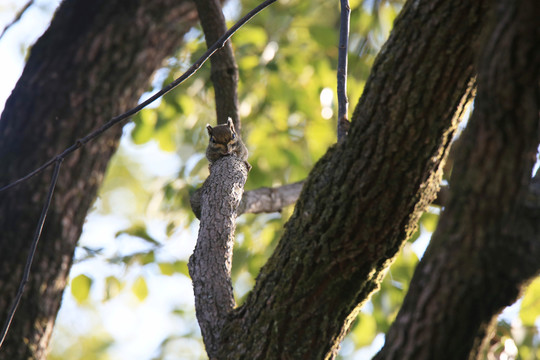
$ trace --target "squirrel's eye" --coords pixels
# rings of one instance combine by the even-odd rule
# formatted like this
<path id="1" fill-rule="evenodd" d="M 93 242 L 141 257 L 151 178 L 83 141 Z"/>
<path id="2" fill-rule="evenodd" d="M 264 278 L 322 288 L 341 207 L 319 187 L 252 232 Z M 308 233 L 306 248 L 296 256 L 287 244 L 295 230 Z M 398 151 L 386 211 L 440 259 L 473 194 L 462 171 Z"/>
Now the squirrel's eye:
<path id="1" fill-rule="evenodd" d="M 210 142 L 215 143 L 215 141 L 214 137 L 210 137 Z"/>
<path id="2" fill-rule="evenodd" d="M 234 133 L 232 133 L 232 139 L 235 139 L 236 138 L 236 134 Z"/>

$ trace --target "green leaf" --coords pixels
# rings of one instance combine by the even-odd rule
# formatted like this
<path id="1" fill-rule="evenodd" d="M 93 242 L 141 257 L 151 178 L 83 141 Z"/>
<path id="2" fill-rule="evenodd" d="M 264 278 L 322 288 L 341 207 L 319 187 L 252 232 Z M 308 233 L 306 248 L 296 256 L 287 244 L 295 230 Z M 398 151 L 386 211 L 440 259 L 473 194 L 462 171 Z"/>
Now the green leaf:
<path id="1" fill-rule="evenodd" d="M 190 277 L 188 267 L 188 263 L 185 261 L 175 261 L 173 264 L 175 272 L 180 273 L 188 277 Z"/>
<path id="2" fill-rule="evenodd" d="M 163 275 L 170 276 L 174 274 L 175 270 L 173 264 L 169 262 L 164 262 L 158 264 L 160 271 Z"/>
<path id="3" fill-rule="evenodd" d="M 438 223 L 439 217 L 439 215 L 428 212 L 425 212 L 422 216 L 420 221 L 423 226 L 426 230 L 430 232 L 434 232 L 436 229 Z"/>
<path id="4" fill-rule="evenodd" d="M 173 127 L 169 126 L 168 127 L 157 132 L 155 138 L 158 143 L 160 149 L 166 152 L 174 152 L 176 149 L 176 143 L 174 137 L 174 132 L 168 129 Z"/>
<path id="5" fill-rule="evenodd" d="M 357 347 L 361 347 L 369 345 L 373 340 L 377 334 L 377 324 L 375 319 L 372 315 L 364 313 L 360 313 L 357 318 L 356 323 L 353 330 L 351 334 L 353 340 Z"/>
<path id="6" fill-rule="evenodd" d="M 105 280 L 105 301 L 109 300 L 115 297 L 119 294 L 123 287 L 122 283 L 119 279 L 114 276 L 108 276 Z"/>
<path id="7" fill-rule="evenodd" d="M 519 314 L 520 318 L 522 322 L 525 326 L 533 326 L 537 318 L 540 314 L 540 278 L 536 278 L 527 288 L 524 295 Z"/>
<path id="8" fill-rule="evenodd" d="M 158 116 L 156 111 L 149 110 L 140 112 L 135 119 L 135 125 L 136 125 L 131 134 L 134 143 L 138 144 L 142 144 L 148 142 L 152 138 L 157 120 Z"/>
<path id="9" fill-rule="evenodd" d="M 79 304 L 83 303 L 88 299 L 92 283 L 92 279 L 85 275 L 81 274 L 72 279 L 71 284 L 71 294 Z"/>
<path id="10" fill-rule="evenodd" d="M 234 45 L 240 46 L 252 44 L 258 46 L 263 46 L 267 43 L 268 39 L 266 32 L 263 28 L 259 27 L 251 26 L 245 26 L 243 30 L 235 34 L 234 41 Z"/>
<path id="11" fill-rule="evenodd" d="M 134 282 L 132 286 L 132 291 L 133 293 L 137 298 L 141 302 L 145 300 L 149 293 L 146 281 L 143 276 L 139 276 Z"/>
<path id="12" fill-rule="evenodd" d="M 312 38 L 314 40 L 324 47 L 329 47 L 333 46 L 335 47 L 339 40 L 336 32 L 332 29 L 326 26 L 314 25 L 309 28 L 309 31 Z"/>

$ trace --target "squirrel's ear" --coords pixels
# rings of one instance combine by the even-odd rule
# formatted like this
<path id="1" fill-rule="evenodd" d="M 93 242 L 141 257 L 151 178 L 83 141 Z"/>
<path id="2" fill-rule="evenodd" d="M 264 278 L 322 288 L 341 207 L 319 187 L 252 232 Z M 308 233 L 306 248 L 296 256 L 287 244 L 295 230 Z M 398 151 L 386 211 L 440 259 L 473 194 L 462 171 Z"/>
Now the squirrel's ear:
<path id="1" fill-rule="evenodd" d="M 210 136 L 212 135 L 213 129 L 208 123 L 206 126 L 207 131 Z"/>
<path id="2" fill-rule="evenodd" d="M 232 119 L 231 117 L 228 117 L 227 124 L 232 130 L 235 130 Z"/>

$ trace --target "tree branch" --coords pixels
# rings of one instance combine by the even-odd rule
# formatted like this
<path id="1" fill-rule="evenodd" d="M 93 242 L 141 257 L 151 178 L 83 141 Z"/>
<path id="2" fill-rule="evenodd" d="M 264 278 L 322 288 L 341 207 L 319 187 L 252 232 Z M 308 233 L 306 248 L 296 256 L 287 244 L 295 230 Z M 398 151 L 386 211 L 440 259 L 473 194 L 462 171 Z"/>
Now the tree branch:
<path id="1" fill-rule="evenodd" d="M 232 118 L 236 131 L 240 133 L 241 124 L 238 115 L 238 98 L 237 94 L 238 70 L 231 44 L 229 42 L 223 47 L 211 56 L 211 77 L 214 87 L 217 121 L 218 124 L 226 124 L 229 117 Z M 204 32 L 207 45 L 209 47 L 227 30 L 224 16 L 220 5 L 219 0 L 199 0 L 195 2 L 198 11 L 201 24 Z"/>
<path id="2" fill-rule="evenodd" d="M 197 243 L 193 254 L 190 258 L 188 266 L 194 289 L 196 314 L 201 330 L 208 355 L 212 359 L 216 358 L 219 348 L 220 334 L 227 315 L 235 306 L 231 277 L 232 257 L 237 214 L 236 210 L 242 197 L 245 182 L 247 178 L 247 169 L 243 161 L 234 156 L 227 156 L 218 160 L 212 165 L 210 174 L 201 190 L 201 219 Z"/>
<path id="3" fill-rule="evenodd" d="M 297 200 L 301 192 L 304 181 L 294 183 L 272 188 L 265 187 L 245 192 L 239 205 L 237 211 L 237 215 L 248 213 L 265 213 L 280 212 L 285 207 L 294 204 Z M 197 218 L 201 219 L 201 187 L 194 192 L 190 199 L 192 210 Z"/>
<path id="4" fill-rule="evenodd" d="M 284 207 L 294 204 L 297 200 L 303 187 L 304 181 L 294 183 L 281 186 L 274 188 L 261 188 L 245 192 L 237 211 L 239 215 L 245 213 L 264 213 L 279 212 Z"/>
<path id="5" fill-rule="evenodd" d="M 422 260 L 418 265 L 402 307 L 386 338 L 386 344 L 376 358 L 381 359 L 472 359 L 477 358 L 482 342 L 497 314 L 516 299 L 523 283 L 539 272 L 540 249 L 538 222 L 540 211 L 535 211 L 533 220 L 529 211 L 524 211 L 523 205 L 534 190 L 530 187 L 531 174 L 540 137 L 539 111 L 540 107 L 540 58 L 538 22 L 540 15 L 540 3 L 535 0 L 520 1 L 502 0 L 495 9 L 490 33 L 486 39 L 478 67 L 478 93 L 473 114 L 462 136 L 452 173 L 450 199 Z"/>
<path id="6" fill-rule="evenodd" d="M 33 5 L 34 1 L 35 0 L 29 0 L 16 14 L 13 20 L 5 26 L 3 30 L 0 34 L 0 40 L 4 36 L 8 29 L 10 28 L 19 21 L 27 10 Z"/>
<path id="7" fill-rule="evenodd" d="M 390 37 L 377 58 L 359 103 L 354 112 L 350 132 L 346 140 L 335 145 L 317 163 L 307 179 L 293 214 L 275 251 L 261 270 L 254 288 L 242 306 L 234 310 L 226 323 L 222 334 L 220 358 L 227 359 L 251 358 L 272 358 L 276 353 L 292 359 L 327 359 L 335 357 L 339 344 L 362 305 L 378 287 L 385 270 L 406 240 L 414 231 L 420 215 L 434 198 L 441 179 L 441 167 L 471 92 L 477 35 L 482 28 L 487 2 L 456 0 L 416 0 L 407 2 L 396 21 Z M 242 346 L 237 346 L 236 338 L 242 338 Z M 410 24 L 422 24 L 421 29 Z"/>
<path id="8" fill-rule="evenodd" d="M 347 88 L 347 71 L 348 49 L 348 43 L 350 23 L 350 8 L 348 0 L 340 0 L 341 6 L 339 50 L 338 62 L 337 81 L 338 111 L 337 133 L 338 141 L 339 142 L 343 140 L 347 134 L 350 126 L 348 119 L 348 101 L 346 92 Z"/>

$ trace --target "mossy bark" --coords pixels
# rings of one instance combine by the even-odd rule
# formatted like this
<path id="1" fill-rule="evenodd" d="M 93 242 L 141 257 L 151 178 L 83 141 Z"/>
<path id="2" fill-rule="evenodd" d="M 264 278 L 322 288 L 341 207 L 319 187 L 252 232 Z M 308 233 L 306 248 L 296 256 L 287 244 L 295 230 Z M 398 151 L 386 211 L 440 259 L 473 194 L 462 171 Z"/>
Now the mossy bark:
<path id="1" fill-rule="evenodd" d="M 487 1 L 408 1 L 396 22 L 390 38 L 378 57 L 359 103 L 355 110 L 349 135 L 344 142 L 333 147 L 315 166 L 306 182 L 294 212 L 274 253 L 259 274 L 255 287 L 244 304 L 232 313 L 222 332 L 221 359 L 325 359 L 334 357 L 344 336 L 362 305 L 378 287 L 383 274 L 403 244 L 415 229 L 419 216 L 436 195 L 441 177 L 441 168 L 462 112 L 471 95 L 477 37 L 483 25 Z"/>
<path id="2" fill-rule="evenodd" d="M 540 105 L 540 30 L 538 23 L 540 16 L 540 3 L 535 0 L 520 1 L 504 0 L 495 8 L 491 29 L 485 39 L 478 67 L 478 93 L 473 114 L 460 142 L 450 183 L 450 198 L 426 253 L 417 268 L 403 306 L 386 338 L 386 344 L 376 359 L 473 359 L 478 357 L 482 342 L 499 312 L 516 300 L 523 283 L 540 271 L 540 249 L 538 225 L 538 211 L 524 211 L 540 135 L 539 113 Z"/>

